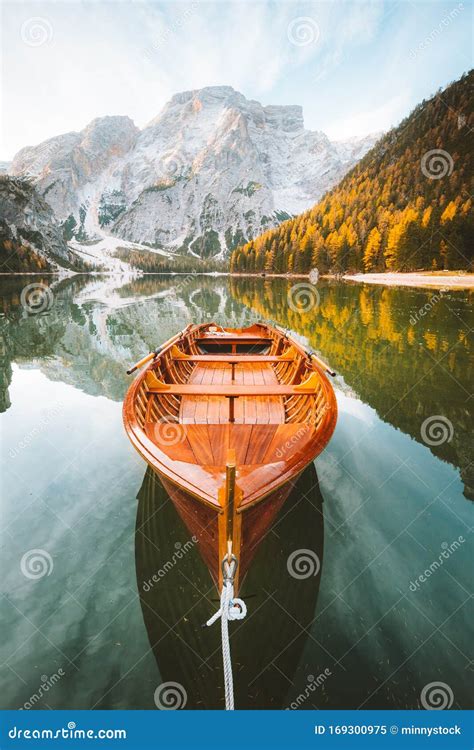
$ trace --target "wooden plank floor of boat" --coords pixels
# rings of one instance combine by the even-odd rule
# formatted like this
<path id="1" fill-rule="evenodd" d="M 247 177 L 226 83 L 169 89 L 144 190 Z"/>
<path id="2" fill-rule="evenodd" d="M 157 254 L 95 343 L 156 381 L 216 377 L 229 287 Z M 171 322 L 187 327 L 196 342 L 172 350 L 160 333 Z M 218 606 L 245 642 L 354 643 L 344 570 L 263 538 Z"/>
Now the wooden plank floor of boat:
<path id="1" fill-rule="evenodd" d="M 188 425 L 201 425 L 202 429 L 188 429 L 188 438 L 191 449 L 197 458 L 205 464 L 220 464 L 225 462 L 225 454 L 230 443 L 237 451 L 237 459 L 242 463 L 252 464 L 259 463 L 272 439 L 278 426 L 285 423 L 285 412 L 283 398 L 278 396 L 240 397 L 235 399 L 234 414 L 236 423 L 229 425 L 229 398 L 210 395 L 205 397 L 199 396 L 183 396 L 181 400 L 180 422 Z M 278 385 L 278 380 L 270 363 L 238 363 L 232 364 L 217 362 L 207 363 L 199 361 L 192 373 L 188 383 L 208 385 L 211 395 L 213 386 L 230 384 L 232 380 L 232 366 L 234 370 L 234 380 L 235 384 L 256 385 Z M 206 425 L 213 425 L 212 429 L 207 429 Z M 251 429 L 243 425 L 255 425 Z"/>

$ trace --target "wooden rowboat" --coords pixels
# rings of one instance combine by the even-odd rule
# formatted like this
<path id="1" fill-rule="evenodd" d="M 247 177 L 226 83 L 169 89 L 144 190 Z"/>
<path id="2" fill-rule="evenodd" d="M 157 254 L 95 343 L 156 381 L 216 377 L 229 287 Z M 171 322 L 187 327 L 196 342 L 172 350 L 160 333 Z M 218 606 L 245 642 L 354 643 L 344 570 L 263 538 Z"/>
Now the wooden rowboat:
<path id="1" fill-rule="evenodd" d="M 233 554 L 239 563 L 233 586 L 237 591 L 260 541 L 266 533 L 302 471 L 326 446 L 335 428 L 337 411 L 335 395 L 325 373 L 333 373 L 314 353 L 305 349 L 281 329 L 260 322 L 244 329 L 229 329 L 210 323 L 189 326 L 131 368 L 130 373 L 146 365 L 126 393 L 123 412 L 125 428 L 134 447 L 160 477 L 176 508 L 199 547 L 200 552 L 220 590 L 222 586 L 222 561 Z"/>

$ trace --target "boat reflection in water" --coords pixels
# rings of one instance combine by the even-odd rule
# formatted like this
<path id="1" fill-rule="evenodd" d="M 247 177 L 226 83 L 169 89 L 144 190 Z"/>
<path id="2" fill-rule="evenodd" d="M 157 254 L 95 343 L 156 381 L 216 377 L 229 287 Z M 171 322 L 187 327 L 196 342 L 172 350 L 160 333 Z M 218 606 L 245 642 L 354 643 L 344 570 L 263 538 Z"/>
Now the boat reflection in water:
<path id="1" fill-rule="evenodd" d="M 323 501 L 314 464 L 310 464 L 299 478 L 271 530 L 263 540 L 242 585 L 240 596 L 247 602 L 248 614 L 244 620 L 230 623 L 235 698 L 236 708 L 280 709 L 284 707 L 308 637 L 305 630 L 314 618 L 319 589 L 323 554 Z M 145 625 L 163 682 L 176 682 L 185 689 L 187 709 L 221 709 L 224 703 L 220 624 L 207 628 L 202 626 L 219 607 L 215 586 L 193 540 L 186 529 L 157 476 L 148 468 L 139 494 L 135 543 L 137 581 Z"/>

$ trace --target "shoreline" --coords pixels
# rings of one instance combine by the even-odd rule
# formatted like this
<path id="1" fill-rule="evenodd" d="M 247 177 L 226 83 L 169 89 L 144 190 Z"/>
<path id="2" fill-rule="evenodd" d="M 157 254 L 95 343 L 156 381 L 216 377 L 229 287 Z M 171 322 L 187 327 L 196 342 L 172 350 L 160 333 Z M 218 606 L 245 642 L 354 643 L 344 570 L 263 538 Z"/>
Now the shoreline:
<path id="1" fill-rule="evenodd" d="M 359 283 L 375 284 L 389 286 L 397 286 L 433 288 L 444 288 L 464 290 L 470 290 L 474 289 L 474 273 L 451 272 L 447 271 L 445 272 L 396 272 L 361 274 L 352 274 L 343 276 L 343 280 Z"/>
<path id="2" fill-rule="evenodd" d="M 416 288 L 446 288 L 464 290 L 474 289 L 474 273 L 450 271 L 436 272 L 420 271 L 418 272 L 401 272 L 344 274 L 337 276 L 333 274 L 321 274 L 320 279 L 337 280 L 346 282 L 375 284 L 389 286 L 402 286 Z M 308 279 L 309 274 L 277 274 L 267 273 L 263 276 L 259 274 L 252 274 L 232 273 L 232 277 L 247 278 L 251 277 L 260 278 L 281 278 L 292 279 L 303 278 Z"/>
<path id="3" fill-rule="evenodd" d="M 321 274 L 320 279 L 335 280 L 346 282 L 372 284 L 390 286 L 401 286 L 415 288 L 449 289 L 460 290 L 474 290 L 474 273 L 449 271 L 439 272 L 396 272 L 359 274 L 350 274 L 339 276 L 332 274 Z M 150 276 L 201 276 L 267 279 L 271 278 L 296 279 L 309 279 L 309 274 L 277 274 L 267 273 L 263 275 L 259 273 L 239 273 L 208 271 L 196 272 L 177 271 L 144 272 L 135 268 L 135 273 L 130 274 L 130 281 Z M 127 272 L 99 271 L 65 272 L 57 271 L 25 271 L 16 273 L 0 272 L 0 277 L 13 278 L 20 276 L 49 276 L 62 279 L 77 276 L 104 277 L 120 277 L 127 276 Z"/>

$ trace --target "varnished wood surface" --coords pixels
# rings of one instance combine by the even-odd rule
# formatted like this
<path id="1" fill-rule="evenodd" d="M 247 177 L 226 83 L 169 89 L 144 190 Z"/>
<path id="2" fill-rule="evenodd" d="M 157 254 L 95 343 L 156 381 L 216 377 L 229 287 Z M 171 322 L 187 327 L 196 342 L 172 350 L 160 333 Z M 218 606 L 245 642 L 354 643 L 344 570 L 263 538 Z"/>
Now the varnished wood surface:
<path id="1" fill-rule="evenodd" d="M 202 382 L 196 385 L 180 384 L 168 384 L 165 389 L 151 385 L 148 389 L 149 393 L 154 393 L 159 394 L 165 392 L 171 395 L 186 396 L 190 395 L 193 396 L 207 397 L 212 393 L 216 395 L 236 397 L 242 396 L 253 397 L 259 396 L 263 397 L 272 396 L 296 396 L 306 392 L 297 386 L 299 385 L 291 386 L 277 384 L 269 386 L 263 384 L 253 385 L 246 383 L 235 385 L 231 384 L 223 385 L 218 385 L 211 383 Z M 242 374 L 253 376 L 253 371 L 249 371 Z M 307 392 L 312 395 L 312 391 Z"/>
<path id="2" fill-rule="evenodd" d="M 196 341 L 209 343 L 210 342 L 218 344 L 233 343 L 245 344 L 249 343 L 256 344 L 267 344 L 271 342 L 271 338 L 264 335 L 254 334 L 249 334 L 244 332 L 240 333 L 202 333 L 196 337 Z"/>
<path id="3" fill-rule="evenodd" d="M 268 363 L 275 363 L 280 362 L 291 361 L 295 358 L 288 358 L 287 356 L 255 355 L 225 354 L 220 355 L 210 354 L 204 355 L 189 355 L 177 356 L 176 359 L 181 359 L 185 361 L 213 363 L 238 363 L 245 364 L 250 363 L 259 364 L 263 362 Z"/>
<path id="4" fill-rule="evenodd" d="M 234 406 L 234 423 L 253 424 L 284 423 L 285 416 L 282 398 L 266 394 L 266 398 L 255 399 L 254 395 L 256 385 L 266 384 L 274 388 L 278 383 L 275 373 L 268 363 L 256 363 L 249 369 L 246 364 L 238 363 L 233 367 L 225 363 L 198 363 L 190 377 L 190 384 L 195 388 L 197 383 L 203 390 L 203 395 L 186 395 L 181 399 L 180 420 L 183 424 L 229 424 L 230 404 L 225 395 L 230 393 L 239 397 Z M 216 431 L 211 436 L 211 441 L 218 444 L 225 441 L 227 449 L 233 447 L 225 439 L 223 434 Z M 219 458 L 222 459 L 222 454 L 219 450 Z M 245 382 L 245 390 L 241 390 Z M 223 394 L 220 389 L 226 390 Z"/>
<path id="5" fill-rule="evenodd" d="M 337 410 L 334 392 L 322 369 L 297 343 L 270 326 L 258 324 L 243 330 L 217 330 L 213 323 L 190 327 L 177 339 L 173 337 L 131 385 L 124 403 L 124 423 L 132 443 L 152 468 L 160 474 L 181 516 L 190 530 L 200 529 L 200 548 L 214 578 L 218 579 L 219 557 L 223 548 L 224 513 L 222 489 L 225 484 L 226 460 L 229 450 L 234 451 L 237 466 L 236 479 L 239 501 L 235 512 L 243 517 L 236 524 L 235 553 L 244 555 L 241 566 L 246 569 L 266 528 L 288 495 L 288 486 L 323 449 L 330 438 L 336 422 Z M 232 343 L 232 354 L 203 353 L 201 342 L 225 345 Z M 262 354 L 249 354 L 246 348 L 252 341 Z M 239 353 L 239 345 L 244 345 L 244 351 Z"/>

